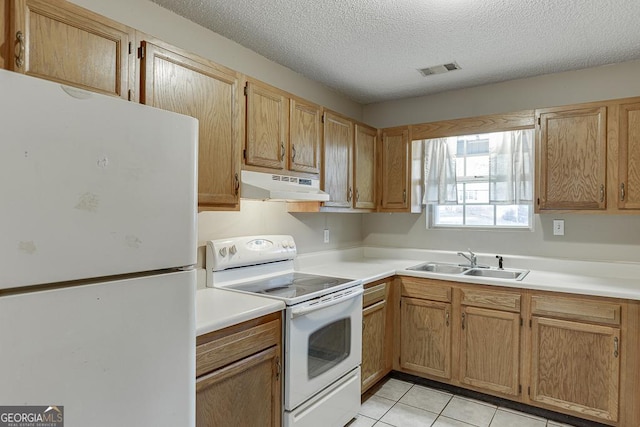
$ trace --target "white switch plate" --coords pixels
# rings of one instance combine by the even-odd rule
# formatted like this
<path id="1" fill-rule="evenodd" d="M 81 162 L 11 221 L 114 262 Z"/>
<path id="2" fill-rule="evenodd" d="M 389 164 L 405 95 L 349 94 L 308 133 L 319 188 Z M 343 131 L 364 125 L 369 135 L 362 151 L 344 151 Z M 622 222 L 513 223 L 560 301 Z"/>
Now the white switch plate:
<path id="1" fill-rule="evenodd" d="M 329 243 L 330 241 L 330 234 L 329 229 L 324 229 L 324 243 Z"/>
<path id="2" fill-rule="evenodd" d="M 553 235 L 562 236 L 564 236 L 564 220 L 553 220 Z"/>

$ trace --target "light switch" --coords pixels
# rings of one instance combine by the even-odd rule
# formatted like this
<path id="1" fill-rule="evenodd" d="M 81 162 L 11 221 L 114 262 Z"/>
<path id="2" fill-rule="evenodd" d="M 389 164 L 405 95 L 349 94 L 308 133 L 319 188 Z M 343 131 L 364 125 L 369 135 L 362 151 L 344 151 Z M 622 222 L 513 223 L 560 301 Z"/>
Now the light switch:
<path id="1" fill-rule="evenodd" d="M 564 236 L 564 220 L 553 220 L 553 235 L 562 236 Z"/>

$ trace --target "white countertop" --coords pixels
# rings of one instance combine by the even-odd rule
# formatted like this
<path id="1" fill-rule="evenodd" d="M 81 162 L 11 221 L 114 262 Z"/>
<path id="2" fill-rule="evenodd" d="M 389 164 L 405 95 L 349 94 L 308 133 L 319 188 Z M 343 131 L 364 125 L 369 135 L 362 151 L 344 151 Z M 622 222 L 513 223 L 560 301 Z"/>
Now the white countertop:
<path id="1" fill-rule="evenodd" d="M 206 288 L 196 291 L 196 336 L 201 335 L 252 319 L 279 311 L 285 308 L 284 302 L 278 300 L 216 288 Z"/>
<path id="2" fill-rule="evenodd" d="M 428 261 L 459 263 L 461 259 L 453 252 L 388 248 L 354 248 L 299 255 L 296 261 L 296 270 L 307 273 L 325 275 L 360 280 L 365 284 L 396 275 L 430 278 L 451 281 L 595 296 L 640 300 L 640 263 L 624 263 L 553 259 L 504 255 L 505 267 L 530 270 L 522 281 L 460 275 L 450 275 L 406 270 L 406 268 Z M 278 300 L 214 288 L 197 290 L 196 321 L 197 336 L 284 309 L 286 304 Z M 491 265 L 496 263 L 494 254 L 478 254 L 478 262 Z"/>

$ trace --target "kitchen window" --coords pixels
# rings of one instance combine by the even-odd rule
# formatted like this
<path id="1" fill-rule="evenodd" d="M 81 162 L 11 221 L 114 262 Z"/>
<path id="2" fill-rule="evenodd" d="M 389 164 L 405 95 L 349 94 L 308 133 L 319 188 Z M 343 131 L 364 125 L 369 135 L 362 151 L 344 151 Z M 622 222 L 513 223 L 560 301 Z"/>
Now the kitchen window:
<path id="1" fill-rule="evenodd" d="M 427 208 L 427 228 L 482 228 L 531 229 L 533 212 L 533 130 L 509 131 L 431 139 L 424 141 L 425 192 L 423 201 Z"/>

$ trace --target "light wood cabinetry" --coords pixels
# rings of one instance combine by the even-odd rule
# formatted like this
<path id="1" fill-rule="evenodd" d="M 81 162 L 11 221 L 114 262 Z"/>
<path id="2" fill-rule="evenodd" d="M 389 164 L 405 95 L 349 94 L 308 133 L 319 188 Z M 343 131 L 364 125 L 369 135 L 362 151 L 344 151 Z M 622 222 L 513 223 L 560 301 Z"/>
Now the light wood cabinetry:
<path id="1" fill-rule="evenodd" d="M 640 209 L 640 100 L 636 99 L 636 102 L 623 103 L 618 106 L 619 128 L 619 156 L 618 161 L 619 169 L 618 186 L 616 194 L 618 195 L 618 208 L 623 210 L 634 209 Z"/>
<path id="2" fill-rule="evenodd" d="M 538 176 L 537 208 L 541 210 L 564 209 L 576 210 L 585 209 L 591 210 L 606 209 L 607 143 L 607 109 L 605 105 L 565 110 L 557 109 L 537 110 L 538 124 L 537 158 Z"/>
<path id="3" fill-rule="evenodd" d="M 462 288 L 462 292 L 460 358 L 460 381 L 476 388 L 513 396 L 518 396 L 520 392 L 520 337 L 521 323 L 519 294 L 499 291 Z"/>
<path id="4" fill-rule="evenodd" d="M 134 30 L 68 2 L 56 0 L 10 0 L 10 27 L 6 50 L 9 54 L 4 64 L 14 71 L 109 95 L 121 97 L 126 99 L 130 97 L 129 90 L 133 85 L 133 72 L 135 65 L 132 42 L 134 38 Z"/>
<path id="5" fill-rule="evenodd" d="M 620 314 L 621 310 L 620 304 L 582 299 L 546 296 L 532 296 L 532 324 L 531 386 L 530 397 L 533 401 L 587 418 L 614 422 L 618 420 L 621 348 Z"/>
<path id="6" fill-rule="evenodd" d="M 243 135 L 243 118 L 238 95 L 239 76 L 234 72 L 219 66 L 204 59 L 170 46 L 143 41 L 141 47 L 141 102 L 159 108 L 195 117 L 199 120 L 198 193 L 198 202 L 200 209 L 239 209 L 240 166 L 241 162 L 240 153 Z"/>
<path id="7" fill-rule="evenodd" d="M 290 157 L 289 170 L 314 174 L 319 174 L 321 165 L 321 133 L 322 107 L 318 105 L 293 97 L 290 101 Z"/>
<path id="8" fill-rule="evenodd" d="M 246 136 L 245 161 L 246 165 L 262 167 L 278 170 L 285 170 L 287 165 L 289 114 L 289 98 L 280 91 L 258 82 L 250 81 L 246 85 L 245 93 L 246 97 Z"/>
<path id="9" fill-rule="evenodd" d="M 417 280 L 410 278 L 403 278 L 401 286 L 400 317 L 400 368 L 410 372 L 424 374 L 440 379 L 450 379 L 452 358 L 451 353 L 452 331 L 451 322 L 452 316 L 451 287 L 444 283 L 427 279 Z"/>
<path id="10" fill-rule="evenodd" d="M 324 203 L 325 206 L 348 208 L 352 207 L 353 191 L 353 177 L 352 172 L 354 133 L 354 126 L 352 121 L 327 110 L 323 119 L 324 125 L 323 138 L 322 187 L 330 196 L 330 200 Z"/>
<path id="11" fill-rule="evenodd" d="M 261 425 L 276 427 L 281 424 L 281 323 L 280 312 L 198 337 L 196 352 L 196 426 L 207 427 L 230 425 L 255 425 L 258 419 Z"/>
<path id="12" fill-rule="evenodd" d="M 298 98 L 279 89 L 253 79 L 248 79 L 245 89 L 246 101 L 246 124 L 247 134 L 244 157 L 246 168 L 261 171 L 270 171 L 280 173 L 292 172 L 299 175 L 320 175 L 321 164 L 322 107 Z"/>
<path id="13" fill-rule="evenodd" d="M 410 136 L 408 127 L 402 127 L 398 128 L 386 129 L 381 132 L 381 142 L 379 151 L 380 157 L 380 180 L 381 202 L 379 207 L 381 211 L 394 212 L 409 212 L 411 206 L 410 201 Z"/>
<path id="14" fill-rule="evenodd" d="M 358 209 L 376 209 L 376 150 L 378 138 L 378 133 L 377 129 L 364 125 L 356 123 L 355 128 L 354 153 L 354 186 L 355 190 L 354 201 L 354 207 Z"/>
<path id="15" fill-rule="evenodd" d="M 363 299 L 363 320 L 362 341 L 361 392 L 363 393 L 376 383 L 391 371 L 392 327 L 391 281 L 384 281 L 366 284 Z"/>
<path id="16" fill-rule="evenodd" d="M 10 50 L 8 40 L 10 40 L 9 33 L 8 16 L 9 18 L 9 7 L 10 3 L 9 0 L 0 0 L 0 68 L 4 69 L 8 68 L 9 62 L 9 54 Z"/>

